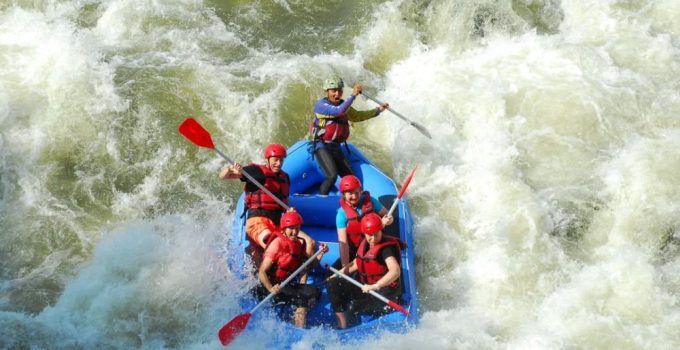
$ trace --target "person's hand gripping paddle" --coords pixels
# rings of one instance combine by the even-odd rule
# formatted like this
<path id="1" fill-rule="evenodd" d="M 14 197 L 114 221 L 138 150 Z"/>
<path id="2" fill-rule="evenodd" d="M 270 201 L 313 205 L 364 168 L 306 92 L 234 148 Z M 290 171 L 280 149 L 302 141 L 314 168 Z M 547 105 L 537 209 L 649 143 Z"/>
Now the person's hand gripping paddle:
<path id="1" fill-rule="evenodd" d="M 417 166 L 415 166 L 405 181 L 399 193 L 388 212 L 385 216 L 390 216 L 394 211 L 398 203 L 407 189 L 416 170 Z M 372 290 L 369 293 L 380 300 L 387 304 L 394 309 L 410 317 L 410 313 L 400 305 L 388 299 L 382 295 Z M 364 285 L 363 284 L 331 266 L 327 265 L 326 264 L 326 268 L 330 269 L 334 273 L 340 277 L 352 283 L 361 289 Z"/>
<path id="2" fill-rule="evenodd" d="M 221 327 L 218 333 L 218 336 L 222 345 L 226 346 L 232 342 L 246 327 L 253 313 L 273 297 L 276 293 L 270 293 L 269 295 L 249 311 L 238 315 Z M 314 261 L 319 254 L 324 251 L 320 248 L 316 253 L 309 258 L 296 270 L 287 278 L 278 285 L 282 288 L 286 285 L 312 262 Z"/>
<path id="3" fill-rule="evenodd" d="M 410 316 L 410 313 L 404 308 L 397 303 L 388 299 L 382 295 L 375 291 L 371 290 L 368 292 L 373 296 L 377 298 L 387 304 L 394 309 L 402 313 L 407 316 Z M 358 281 L 357 281 L 351 277 L 340 271 L 332 267 L 333 266 L 326 265 L 326 268 L 330 269 L 334 273 L 340 277 L 350 282 L 360 288 L 361 288 L 365 285 Z"/>
<path id="4" fill-rule="evenodd" d="M 432 139 L 432 137 L 427 129 L 423 126 L 416 122 L 412 121 L 390 107 L 386 108 L 395 115 L 408 123 L 415 128 L 425 136 L 428 138 Z M 365 97 L 371 100 L 379 105 L 383 105 L 384 103 L 368 95 L 366 95 L 362 90 L 361 94 Z"/>
<path id="5" fill-rule="evenodd" d="M 212 140 L 210 133 L 193 118 L 188 116 L 180 125 L 178 129 L 181 134 L 190 141 L 200 147 L 213 149 L 216 153 L 233 165 L 234 161 L 232 160 L 222 152 L 216 148 Z M 282 207 L 288 211 L 289 206 L 272 193 L 245 171 L 242 171 L 242 175 L 244 176 L 252 183 L 272 198 Z"/>
<path id="6" fill-rule="evenodd" d="M 232 160 L 222 152 L 216 148 L 211 137 L 210 133 L 193 118 L 189 117 L 182 122 L 178 129 L 180 133 L 190 141 L 200 147 L 213 149 L 216 153 L 226 160 L 231 164 L 235 164 Z M 243 313 L 237 316 L 220 328 L 218 335 L 222 344 L 226 346 L 239 334 L 245 329 L 253 313 L 275 295 L 272 292 L 249 312 Z M 284 203 L 246 172 L 242 170 L 242 173 L 247 179 L 273 198 L 285 209 L 289 209 L 289 206 Z M 280 285 L 281 289 L 296 276 L 319 255 L 323 251 L 319 250 L 285 280 Z"/>

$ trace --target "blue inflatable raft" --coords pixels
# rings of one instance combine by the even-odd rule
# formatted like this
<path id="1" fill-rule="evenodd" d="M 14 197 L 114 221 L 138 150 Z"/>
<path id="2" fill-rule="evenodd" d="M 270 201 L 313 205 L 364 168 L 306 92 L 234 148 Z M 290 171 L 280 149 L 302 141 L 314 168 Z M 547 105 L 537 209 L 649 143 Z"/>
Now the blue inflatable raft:
<path id="1" fill-rule="evenodd" d="M 334 333 L 343 340 L 360 340 L 368 336 L 374 336 L 383 331 L 402 332 L 414 326 L 419 320 L 419 307 L 415 281 L 413 232 L 415 227 L 408 203 L 402 199 L 394 213 L 394 222 L 384 229 L 385 233 L 399 238 L 408 244 L 408 248 L 403 250 L 401 259 L 403 292 L 401 305 L 410 313 L 408 317 L 397 311 L 378 317 L 362 316 L 354 325 L 343 330 L 334 329 L 336 323 L 335 316 L 330 306 L 323 281 L 329 272 L 324 268 L 325 264 L 332 265 L 339 257 L 335 219 L 339 204 L 340 195 L 337 191 L 337 180 L 335 189 L 326 197 L 317 196 L 319 186 L 325 177 L 310 153 L 310 142 L 302 139 L 289 148 L 283 168 L 290 176 L 291 181 L 289 205 L 296 208 L 304 220 L 303 231 L 312 237 L 319 243 L 326 243 L 330 250 L 324 255 L 321 263 L 310 272 L 307 283 L 319 285 L 322 289 L 322 296 L 316 307 L 308 311 L 307 322 L 308 329 L 300 329 L 286 322 L 286 334 L 277 334 L 274 343 L 276 347 L 284 347 L 297 341 L 313 328 L 323 327 Z M 360 179 L 364 187 L 388 209 L 399 194 L 395 183 L 367 158 L 353 145 L 349 143 L 343 149 L 350 162 L 355 175 Z M 245 216 L 240 215 L 244 210 L 244 195 L 238 200 L 232 232 L 232 238 L 245 253 L 249 244 L 245 230 Z M 231 261 L 233 267 L 246 272 L 245 264 L 251 263 L 246 253 Z M 247 298 L 243 303 L 244 311 L 252 307 L 259 302 L 253 298 Z M 255 314 L 248 327 L 258 327 L 257 319 L 262 317 Z M 286 312 L 280 305 L 274 308 L 280 314 Z"/>

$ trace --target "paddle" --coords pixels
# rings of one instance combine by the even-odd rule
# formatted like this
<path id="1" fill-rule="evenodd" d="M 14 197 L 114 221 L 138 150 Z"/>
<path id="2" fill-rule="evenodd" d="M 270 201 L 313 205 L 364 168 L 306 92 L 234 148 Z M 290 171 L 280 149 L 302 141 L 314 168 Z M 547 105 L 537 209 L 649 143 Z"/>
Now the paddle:
<path id="1" fill-rule="evenodd" d="M 407 316 L 411 316 L 409 312 L 401 306 L 393 301 L 390 300 L 378 293 L 370 289 L 369 293 L 380 300 L 387 304 L 395 310 L 399 311 Z M 351 277 L 336 269 L 328 265 L 324 265 L 329 269 L 336 274 L 360 288 L 362 288 L 364 285 Z"/>
<path id="2" fill-rule="evenodd" d="M 411 172 L 405 181 L 397 197 L 390 208 L 387 214 L 385 215 L 392 215 L 399 201 L 402 197 L 410 182 L 416 170 L 417 166 L 416 164 Z"/>
<path id="3" fill-rule="evenodd" d="M 410 125 L 414 127 L 419 131 L 425 136 L 431 139 L 432 139 L 431 135 L 430 134 L 425 127 L 415 122 L 410 120 L 390 107 L 386 108 L 398 117 L 409 123 Z M 380 105 L 384 104 L 384 103 L 368 95 L 367 95 L 363 92 L 361 92 L 362 95 L 376 103 Z"/>
<path id="4" fill-rule="evenodd" d="M 210 133 L 206 130 L 192 117 L 187 117 L 180 125 L 178 129 L 180 133 L 193 143 L 200 147 L 209 148 L 213 149 L 216 153 L 226 160 L 231 164 L 236 164 L 231 159 L 214 146 Z M 252 183 L 262 190 L 277 202 L 282 207 L 288 211 L 289 206 L 272 193 L 245 171 L 240 172 Z"/>
<path id="5" fill-rule="evenodd" d="M 247 325 L 253 313 L 273 297 L 276 293 L 271 293 L 248 312 L 243 313 L 235 317 L 224 325 L 218 332 L 218 336 L 223 346 L 226 346 L 232 342 L 234 338 L 243 331 Z M 278 285 L 282 288 L 286 285 L 317 257 L 323 250 L 319 249 L 316 253 L 309 258 L 296 270 L 287 278 L 283 282 Z"/>

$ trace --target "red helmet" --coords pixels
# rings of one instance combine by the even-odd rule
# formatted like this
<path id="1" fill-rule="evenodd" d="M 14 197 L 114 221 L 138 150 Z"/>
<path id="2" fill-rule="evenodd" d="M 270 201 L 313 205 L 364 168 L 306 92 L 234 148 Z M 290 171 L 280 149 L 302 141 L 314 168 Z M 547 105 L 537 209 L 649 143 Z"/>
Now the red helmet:
<path id="1" fill-rule="evenodd" d="M 364 234 L 373 235 L 377 232 L 382 230 L 383 227 L 381 218 L 377 213 L 372 212 L 363 217 L 361 221 L 361 229 Z"/>
<path id="2" fill-rule="evenodd" d="M 340 181 L 340 185 L 339 186 L 340 192 L 345 192 L 352 191 L 356 189 L 361 188 L 361 183 L 359 179 L 355 176 L 353 175 L 347 175 L 343 177 L 342 177 Z"/>
<path id="3" fill-rule="evenodd" d="M 302 224 L 303 220 L 300 214 L 296 212 L 287 212 L 282 215 L 282 216 L 280 220 L 280 228 L 282 229 L 297 226 Z"/>
<path id="4" fill-rule="evenodd" d="M 265 158 L 274 157 L 278 157 L 282 158 L 287 156 L 287 155 L 285 147 L 279 144 L 270 144 L 265 148 L 264 155 Z"/>

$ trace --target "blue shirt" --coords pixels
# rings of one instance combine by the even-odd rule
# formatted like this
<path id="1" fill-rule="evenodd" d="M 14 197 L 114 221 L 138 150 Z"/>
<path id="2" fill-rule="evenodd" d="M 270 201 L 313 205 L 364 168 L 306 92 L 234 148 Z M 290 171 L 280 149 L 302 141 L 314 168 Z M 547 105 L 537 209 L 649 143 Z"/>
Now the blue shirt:
<path id="1" fill-rule="evenodd" d="M 345 229 L 347 226 L 348 220 L 346 215 L 342 207 L 340 207 L 337 212 L 336 217 L 336 229 Z M 377 213 L 381 211 L 383 207 L 381 203 L 375 198 L 371 195 L 371 201 L 375 212 Z M 356 208 L 357 213 L 361 215 L 361 204 L 357 209 Z M 364 200 L 364 195 L 362 194 L 359 201 L 360 205 Z"/>
<path id="2" fill-rule="evenodd" d="M 334 105 L 329 101 L 327 97 L 318 100 L 314 107 L 315 119 L 315 125 L 322 126 L 329 120 L 331 120 L 345 113 L 349 122 L 361 122 L 375 117 L 380 114 L 380 109 L 378 108 L 362 111 L 358 111 L 350 106 L 356 97 L 352 95 L 346 100 L 340 100 L 340 105 Z M 314 142 L 314 152 L 321 148 L 332 148 L 339 149 L 340 145 L 341 144 L 332 142 L 327 143 L 321 142 Z"/>
<path id="3" fill-rule="evenodd" d="M 323 115 L 332 116 L 338 116 L 343 113 L 347 111 L 357 96 L 351 95 L 347 100 L 341 101 L 340 105 L 335 105 L 331 104 L 327 98 L 323 98 L 317 101 L 314 108 L 314 113 Z"/>

